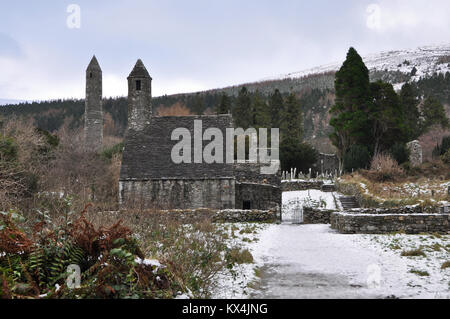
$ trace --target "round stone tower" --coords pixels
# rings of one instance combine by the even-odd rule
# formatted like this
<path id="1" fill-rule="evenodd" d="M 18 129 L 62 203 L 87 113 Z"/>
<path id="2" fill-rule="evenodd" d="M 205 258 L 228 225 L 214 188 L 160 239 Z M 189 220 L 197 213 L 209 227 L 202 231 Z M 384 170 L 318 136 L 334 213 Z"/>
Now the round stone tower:
<path id="1" fill-rule="evenodd" d="M 84 139 L 86 149 L 90 151 L 97 151 L 101 149 L 103 137 L 103 122 L 102 99 L 102 71 L 95 56 L 94 55 L 86 71 L 86 88 L 85 111 Z"/>
<path id="2" fill-rule="evenodd" d="M 133 69 L 128 78 L 128 130 L 140 131 L 144 129 L 146 125 L 150 124 L 152 114 L 151 95 L 151 85 L 152 79 L 141 60 L 139 59 Z"/>

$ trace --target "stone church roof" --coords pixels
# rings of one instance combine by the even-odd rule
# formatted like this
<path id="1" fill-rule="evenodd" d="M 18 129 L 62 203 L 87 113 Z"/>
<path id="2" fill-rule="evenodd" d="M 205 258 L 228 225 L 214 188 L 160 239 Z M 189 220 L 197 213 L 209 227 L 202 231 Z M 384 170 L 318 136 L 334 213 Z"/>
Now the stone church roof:
<path id="1" fill-rule="evenodd" d="M 217 116 L 189 116 L 177 117 L 173 116 L 161 117 L 153 116 L 149 125 L 142 131 L 137 131 L 129 130 L 125 139 L 120 180 L 175 179 L 232 178 L 234 174 L 233 171 L 233 164 L 209 164 L 205 163 L 197 164 L 193 163 L 194 159 L 193 153 L 194 151 L 193 142 L 194 120 L 202 120 L 203 133 L 208 128 L 219 128 L 222 132 L 224 139 L 226 136 L 226 128 L 233 128 L 231 115 L 221 115 Z M 171 138 L 172 131 L 178 128 L 185 128 L 190 131 L 192 140 L 191 153 L 192 163 L 188 164 L 176 164 L 172 161 L 171 156 L 172 148 L 180 141 L 172 141 Z M 203 147 L 210 143 L 210 141 L 203 141 Z M 224 152 L 224 163 L 225 161 L 225 150 Z M 224 148 L 226 144 L 224 140 Z"/>

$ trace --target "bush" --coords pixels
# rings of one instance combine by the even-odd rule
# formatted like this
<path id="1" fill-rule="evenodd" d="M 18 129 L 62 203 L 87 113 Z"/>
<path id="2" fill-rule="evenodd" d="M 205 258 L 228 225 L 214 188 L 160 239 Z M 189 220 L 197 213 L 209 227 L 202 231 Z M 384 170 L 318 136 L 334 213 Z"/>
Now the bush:
<path id="1" fill-rule="evenodd" d="M 442 161 L 447 164 L 450 164 L 450 150 L 448 150 L 445 154 L 441 156 Z"/>
<path id="2" fill-rule="evenodd" d="M 437 158 L 447 153 L 450 149 L 450 136 L 445 136 L 447 137 L 443 137 L 442 142 L 435 147 L 433 151 L 433 157 L 436 158 Z"/>
<path id="3" fill-rule="evenodd" d="M 12 138 L 1 135 L 0 136 L 0 161 L 8 161 L 8 162 L 17 160 L 18 148 L 16 144 Z"/>
<path id="4" fill-rule="evenodd" d="M 287 141 L 281 144 L 280 150 L 280 154 L 281 164 L 282 170 L 287 171 L 296 168 L 298 172 L 307 173 L 312 166 L 317 162 L 318 158 L 318 152 L 310 145 L 306 143 L 299 144 L 293 141 Z"/>
<path id="5" fill-rule="evenodd" d="M 186 291 L 165 267 L 145 260 L 136 240 L 131 235 L 131 230 L 123 225 L 121 220 L 109 227 L 95 227 L 85 216 L 85 210 L 78 219 L 60 226 L 55 225 L 49 217 L 44 214 L 42 220 L 33 226 L 33 233 L 30 237 L 18 225 L 21 216 L 14 212 L 0 214 L 0 281 L 1 285 L 0 296 L 4 298 L 37 298 L 41 295 L 52 298 L 173 298 L 180 292 Z M 73 264 L 80 266 L 81 276 L 80 287 L 71 289 L 67 284 L 68 273 L 66 268 Z"/>
<path id="6" fill-rule="evenodd" d="M 253 256 L 252 255 L 248 249 L 246 249 L 242 250 L 238 248 L 234 248 L 230 250 L 227 252 L 226 257 L 231 267 L 235 264 L 250 264 L 254 262 Z"/>
<path id="7" fill-rule="evenodd" d="M 389 154 L 399 163 L 397 164 L 402 164 L 407 162 L 409 161 L 410 151 L 407 147 L 406 144 L 401 143 L 397 143 L 393 145 L 389 151 Z"/>
<path id="8" fill-rule="evenodd" d="M 350 172 L 353 170 L 364 169 L 369 165 L 371 156 L 369 151 L 368 151 L 367 147 L 361 145 L 355 144 L 350 147 L 349 151 L 345 154 L 344 159 L 344 167 L 345 171 Z"/>
<path id="9" fill-rule="evenodd" d="M 369 174 L 371 178 L 377 181 L 383 181 L 392 180 L 399 176 L 404 175 L 404 171 L 398 164 L 391 156 L 386 154 L 381 153 L 373 157 Z"/>
<path id="10" fill-rule="evenodd" d="M 121 155 L 123 151 L 124 145 L 123 143 L 120 143 L 113 146 L 102 151 L 101 156 L 106 159 L 111 160 L 116 155 Z"/>

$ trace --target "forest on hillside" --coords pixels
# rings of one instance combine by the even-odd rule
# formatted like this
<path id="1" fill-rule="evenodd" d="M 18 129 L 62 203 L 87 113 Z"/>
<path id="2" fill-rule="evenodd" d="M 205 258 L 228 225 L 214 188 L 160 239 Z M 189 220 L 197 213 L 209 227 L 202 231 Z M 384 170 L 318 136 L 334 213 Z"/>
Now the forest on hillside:
<path id="1" fill-rule="evenodd" d="M 267 105 L 270 96 L 277 88 L 285 98 L 292 92 L 299 98 L 303 117 L 304 138 L 319 150 L 323 152 L 334 152 L 328 137 L 331 132 L 329 125 L 330 116 L 329 111 L 334 102 L 334 72 L 329 72 L 295 79 L 289 78 L 251 83 L 227 88 L 194 93 L 167 95 L 153 98 L 153 111 L 158 115 L 215 114 L 224 93 L 230 98 L 230 111 L 233 115 L 239 91 L 245 86 L 251 94 L 252 101 L 257 94 Z M 84 99 L 67 99 L 26 103 L 15 105 L 7 105 L 0 107 L 0 117 L 8 118 L 14 116 L 33 119 L 37 127 L 50 132 L 56 132 L 65 124 L 71 128 L 81 128 L 83 124 L 84 106 Z M 122 137 L 126 129 L 128 104 L 126 96 L 115 98 L 104 98 L 103 107 L 105 114 L 105 125 L 106 135 Z M 450 73 L 444 74 L 436 74 L 430 77 L 424 78 L 412 84 L 417 94 L 423 97 L 435 97 L 443 104 L 450 105 Z M 394 78 L 408 80 L 409 75 L 386 71 L 371 71 L 371 80 L 381 79 L 388 81 Z"/>

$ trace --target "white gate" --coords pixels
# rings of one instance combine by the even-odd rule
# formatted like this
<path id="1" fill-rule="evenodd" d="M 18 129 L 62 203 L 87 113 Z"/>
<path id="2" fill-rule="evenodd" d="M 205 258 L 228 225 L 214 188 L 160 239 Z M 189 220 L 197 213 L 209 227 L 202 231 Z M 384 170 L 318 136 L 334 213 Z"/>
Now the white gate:
<path id="1" fill-rule="evenodd" d="M 295 200 L 288 201 L 287 203 L 283 203 L 282 210 L 282 222 L 290 223 L 295 224 L 299 224 L 303 223 L 303 206 L 299 199 L 295 199 Z"/>

